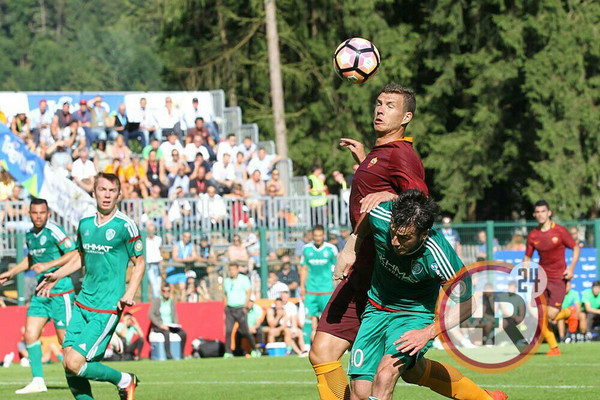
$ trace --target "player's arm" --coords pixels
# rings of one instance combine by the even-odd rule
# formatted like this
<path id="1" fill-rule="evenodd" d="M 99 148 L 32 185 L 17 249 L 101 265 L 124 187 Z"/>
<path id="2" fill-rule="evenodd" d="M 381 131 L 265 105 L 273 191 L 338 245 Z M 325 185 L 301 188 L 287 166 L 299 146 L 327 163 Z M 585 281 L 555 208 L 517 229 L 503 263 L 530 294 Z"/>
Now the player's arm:
<path id="1" fill-rule="evenodd" d="M 346 147 L 350 150 L 355 161 L 359 164 L 363 162 L 366 157 L 364 146 L 362 143 L 356 140 L 348 138 L 340 138 L 340 147 Z"/>
<path id="2" fill-rule="evenodd" d="M 573 249 L 573 252 L 572 261 L 569 267 L 564 271 L 563 276 L 564 279 L 569 280 L 573 278 L 575 268 L 580 256 L 581 251 L 579 246 L 575 245 L 572 249 Z"/>
<path id="3" fill-rule="evenodd" d="M 47 271 L 47 270 L 58 266 L 62 266 L 69 262 L 72 258 L 77 257 L 78 253 L 76 250 L 72 250 L 62 255 L 62 256 L 57 259 L 48 262 L 35 264 L 30 268 L 38 274 Z"/>
<path id="4" fill-rule="evenodd" d="M 342 251 L 338 254 L 334 271 L 334 280 L 344 279 L 347 275 L 350 268 L 356 261 L 356 255 L 359 250 L 363 240 L 371 231 L 368 214 L 364 213 L 361 217 L 358 222 L 353 233 L 348 238 Z"/>
<path id="5" fill-rule="evenodd" d="M 60 268 L 53 272 L 45 275 L 44 278 L 36 288 L 38 295 L 42 297 L 47 297 L 58 281 L 63 278 L 70 275 L 80 269 L 84 264 L 83 254 L 79 252 L 79 257 L 73 257 L 64 265 Z"/>
<path id="6" fill-rule="evenodd" d="M 30 263 L 29 261 L 29 257 L 25 257 L 12 268 L 0 274 L 0 285 L 3 285 L 7 281 L 13 278 L 20 273 L 26 271 L 29 267 Z"/>
<path id="7" fill-rule="evenodd" d="M 128 287 L 123 297 L 119 300 L 118 307 L 119 310 L 123 310 L 127 306 L 131 306 L 135 305 L 134 297 L 142 281 L 145 271 L 145 262 L 143 254 L 131 257 L 130 259 L 134 264 L 132 273 Z"/>

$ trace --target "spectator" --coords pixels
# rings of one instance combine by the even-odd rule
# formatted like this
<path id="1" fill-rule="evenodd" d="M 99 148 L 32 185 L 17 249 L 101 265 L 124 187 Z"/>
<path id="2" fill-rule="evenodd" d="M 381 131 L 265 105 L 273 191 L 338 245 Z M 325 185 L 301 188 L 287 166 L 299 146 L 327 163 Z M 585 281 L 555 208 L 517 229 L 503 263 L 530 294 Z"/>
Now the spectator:
<path id="1" fill-rule="evenodd" d="M 582 294 L 583 312 L 586 317 L 581 319 L 581 332 L 585 334 L 586 340 L 591 341 L 593 328 L 600 326 L 600 281 L 594 281 L 591 288 L 584 291 Z"/>
<path id="2" fill-rule="evenodd" d="M 161 266 L 163 261 L 162 252 L 162 238 L 156 235 L 156 228 L 152 221 L 149 221 L 146 226 L 147 231 L 146 244 L 145 248 L 146 250 L 146 256 L 148 280 L 150 287 L 153 299 L 159 298 L 162 278 Z"/>
<path id="3" fill-rule="evenodd" d="M 68 145 L 70 146 L 72 158 L 74 159 L 79 158 L 81 150 L 84 148 L 88 148 L 86 141 L 84 129 L 79 126 L 78 120 L 72 119 L 70 123 L 66 128 L 62 130 L 64 139 L 68 141 Z"/>
<path id="4" fill-rule="evenodd" d="M 164 156 L 165 164 L 171 164 L 173 156 L 173 151 L 177 151 L 179 155 L 183 153 L 184 149 L 178 139 L 176 133 L 171 132 L 168 137 L 166 142 L 162 143 L 159 148 L 162 152 L 163 156 Z"/>
<path id="5" fill-rule="evenodd" d="M 233 165 L 231 162 L 231 157 L 229 153 L 224 153 L 221 160 L 214 163 L 212 170 L 213 178 L 218 186 L 218 190 L 219 194 L 230 193 L 233 184 L 235 180 L 235 170 Z"/>
<path id="6" fill-rule="evenodd" d="M 343 249 L 345 245 L 345 241 L 341 237 L 335 230 L 332 230 L 328 235 L 327 241 L 335 247 L 338 251 L 339 252 Z"/>
<path id="7" fill-rule="evenodd" d="M 447 241 L 448 241 L 455 251 L 460 258 L 462 255 L 462 251 L 460 239 L 458 232 L 451 228 L 452 219 L 448 216 L 444 216 L 442 220 L 442 233 Z"/>
<path id="8" fill-rule="evenodd" d="M 101 140 L 97 142 L 97 148 L 94 152 L 94 163 L 96 171 L 104 171 L 108 165 L 112 163 L 112 158 L 110 154 L 107 149 L 106 142 L 107 141 Z M 89 150 L 89 146 L 88 147 Z"/>
<path id="9" fill-rule="evenodd" d="M 51 126 L 51 131 L 52 135 L 56 136 L 59 130 L 66 129 L 64 128 L 68 127 L 73 119 L 73 114 L 70 113 L 70 101 L 66 101 L 62 103 L 62 108 L 59 110 L 57 110 L 53 118 Z"/>
<path id="10" fill-rule="evenodd" d="M 310 230 L 304 232 L 303 237 L 301 241 L 297 241 L 294 248 L 294 258 L 296 263 L 299 262 L 303 254 L 304 246 L 312 241 L 312 231 Z"/>
<path id="11" fill-rule="evenodd" d="M 186 298 L 185 301 L 189 303 L 195 303 L 199 302 L 199 294 L 196 285 L 196 275 L 194 271 L 188 271 L 189 275 L 186 273 L 186 287 L 185 294 Z"/>
<path id="12" fill-rule="evenodd" d="M 249 259 L 249 254 L 246 247 L 242 242 L 242 240 L 239 234 L 235 234 L 233 238 L 233 243 L 227 248 L 226 255 L 228 261 L 232 262 L 237 264 L 248 265 Z"/>
<path id="13" fill-rule="evenodd" d="M 203 113 L 199 108 L 199 102 L 197 98 L 192 98 L 192 108 L 188 110 L 188 112 L 184 115 L 184 119 L 185 127 L 186 131 L 193 131 L 194 129 L 197 118 L 202 118 L 203 122 L 205 119 Z"/>
<path id="14" fill-rule="evenodd" d="M 184 194 L 187 195 L 190 190 L 190 177 L 186 174 L 189 170 L 189 167 L 184 163 L 180 161 L 177 173 L 172 179 L 172 183 L 169 189 L 169 196 L 171 197 L 174 193 L 177 188 L 181 188 Z"/>
<path id="15" fill-rule="evenodd" d="M 165 106 L 161 113 L 159 113 L 158 118 L 158 126 L 162 131 L 162 135 L 170 135 L 174 130 L 176 124 L 180 124 L 180 120 L 181 116 L 177 108 L 173 108 L 173 102 L 171 97 L 167 96 L 165 99 Z"/>
<path id="16" fill-rule="evenodd" d="M 523 235 L 519 233 L 515 233 L 512 237 L 510 242 L 506 245 L 505 249 L 508 250 L 525 251 L 526 247 L 525 240 Z"/>
<path id="17" fill-rule="evenodd" d="M 250 301 L 246 309 L 247 313 L 247 319 L 249 331 L 251 335 L 254 335 L 256 343 L 257 348 L 264 346 L 265 342 L 264 333 L 261 326 L 266 316 L 263 310 L 259 305 L 255 304 L 255 297 L 250 295 Z"/>
<path id="18" fill-rule="evenodd" d="M 17 113 L 12 119 L 10 128 L 13 133 L 17 136 L 23 140 L 31 135 L 30 125 L 30 121 L 28 117 L 27 117 L 25 113 Z M 39 144 L 39 140 L 35 142 Z"/>
<path id="19" fill-rule="evenodd" d="M 233 164 L 235 175 L 235 181 L 243 184 L 247 179 L 247 172 L 246 170 L 247 166 L 242 152 L 237 152 L 235 161 Z"/>
<path id="20" fill-rule="evenodd" d="M 245 206 L 244 201 L 245 195 L 241 184 L 235 183 L 233 186 L 233 193 L 225 195 L 226 198 L 231 199 L 230 206 L 229 214 L 231 219 L 231 227 L 234 229 L 240 227 L 245 227 L 250 224 L 250 220 L 247 212 L 246 211 L 247 207 Z"/>
<path id="21" fill-rule="evenodd" d="M 275 190 L 268 193 L 271 196 L 285 196 L 285 188 L 282 181 L 280 179 L 280 171 L 274 169 L 271 174 L 271 179 L 266 182 L 266 187 L 269 188 L 274 187 Z"/>
<path id="22" fill-rule="evenodd" d="M 269 180 L 271 171 L 277 163 L 281 160 L 281 156 L 277 155 L 267 155 L 265 147 L 260 147 L 257 153 L 257 157 L 255 157 L 248 163 L 248 167 L 247 169 L 249 173 L 259 169 L 262 178 L 265 182 Z"/>
<path id="23" fill-rule="evenodd" d="M 6 171 L 0 169 L 0 201 L 5 201 L 11 196 L 15 183 L 10 174 Z"/>
<path id="24" fill-rule="evenodd" d="M 83 128 L 85 133 L 86 140 L 86 144 L 88 148 L 92 146 L 98 139 L 93 134 L 91 130 L 91 116 L 87 106 L 87 100 L 81 99 L 79 103 L 80 107 L 78 111 L 74 114 L 74 118 L 79 121 L 79 126 Z"/>
<path id="25" fill-rule="evenodd" d="M 227 216 L 227 209 L 223 198 L 218 194 L 214 185 L 208 185 L 206 189 L 206 193 L 201 195 L 197 204 L 200 209 L 198 211 L 199 216 L 205 218 L 209 218 L 213 226 L 220 226 Z"/>
<path id="26" fill-rule="evenodd" d="M 125 186 L 123 188 L 123 198 L 131 198 L 133 193 L 134 192 L 143 198 L 148 197 L 148 189 L 151 185 L 147 180 L 146 172 L 140 161 L 140 155 L 135 154 L 132 159 L 132 163 L 124 169 Z"/>
<path id="27" fill-rule="evenodd" d="M 244 185 L 244 190 L 246 198 L 246 203 L 252 214 L 256 216 L 259 220 L 263 220 L 263 212 L 262 208 L 263 204 L 258 198 L 265 195 L 265 187 L 264 182 L 261 178 L 261 173 L 258 169 L 253 171 L 249 180 L 246 181 Z"/>
<path id="28" fill-rule="evenodd" d="M 69 141 L 64 139 L 60 139 L 55 142 L 49 147 L 47 148 L 48 154 L 51 154 L 50 159 L 50 163 L 53 167 L 57 169 L 62 173 L 64 177 L 68 177 L 73 161 L 71 155 L 71 150 L 69 145 Z"/>
<path id="29" fill-rule="evenodd" d="M 216 256 L 209 242 L 209 239 L 207 235 L 202 235 L 200 239 L 200 243 L 198 257 L 199 261 L 210 264 L 214 264 L 217 260 Z"/>
<path id="30" fill-rule="evenodd" d="M 157 123 L 151 111 L 147 107 L 147 100 L 143 96 L 140 100 L 140 110 L 139 108 L 140 122 L 139 129 L 143 134 L 144 140 L 143 144 L 150 143 L 150 139 L 151 135 L 161 142 L 162 138 L 162 134 L 160 130 L 161 129 L 157 129 Z"/>
<path id="31" fill-rule="evenodd" d="M 163 159 L 157 159 L 157 151 L 151 150 L 149 153 L 149 158 L 146 160 L 144 168 L 146 172 L 146 185 L 152 185 L 147 187 L 149 188 L 154 186 L 158 186 L 159 192 L 159 197 L 161 193 L 166 197 L 167 187 L 167 177 Z"/>
<path id="32" fill-rule="evenodd" d="M 289 343 L 286 343 L 301 357 L 307 357 L 308 353 L 305 349 L 304 335 L 300 325 L 298 307 L 293 302 L 289 301 L 290 295 L 289 290 L 284 290 L 281 294 L 282 305 L 286 313 L 287 321 L 287 325 L 289 329 Z"/>
<path id="33" fill-rule="evenodd" d="M 194 122 L 194 126 L 192 129 L 188 129 L 186 135 L 186 143 L 188 143 L 194 136 L 199 135 L 204 141 L 208 138 L 210 134 L 204 123 L 204 119 L 201 117 L 197 117 Z"/>
<path id="34" fill-rule="evenodd" d="M 170 285 L 173 290 L 177 287 L 180 289 L 180 300 L 185 302 L 185 287 L 186 283 L 185 268 L 192 266 L 195 261 L 197 261 L 197 255 L 194 244 L 191 239 L 191 233 L 186 231 L 182 235 L 182 239 L 173 245 L 172 256 L 172 262 L 179 264 L 184 264 L 184 266 L 180 266 L 180 265 L 167 267 L 166 272 L 167 277 L 166 280 Z"/>
<path id="35" fill-rule="evenodd" d="M 80 157 L 72 163 L 71 175 L 74 182 L 88 193 L 92 192 L 95 177 L 97 173 L 93 162 L 88 159 L 88 152 L 87 148 L 83 148 L 80 152 Z"/>
<path id="36" fill-rule="evenodd" d="M 169 197 L 172 201 L 171 205 L 168 212 L 168 218 L 172 225 L 173 225 L 178 229 L 182 228 L 187 229 L 189 228 L 189 223 L 191 211 L 191 205 L 189 201 L 185 197 L 186 194 L 181 186 L 176 186 L 176 191 Z"/>
<path id="37" fill-rule="evenodd" d="M 251 263 L 248 265 L 256 265 L 261 266 L 260 253 L 260 242 L 258 236 L 254 233 L 250 232 L 246 238 L 246 242 L 245 244 L 249 254 Z M 273 248 L 267 243 L 267 261 L 273 261 L 277 259 L 277 256 Z"/>
<path id="38" fill-rule="evenodd" d="M 297 288 L 298 290 L 300 280 L 297 268 L 291 264 L 291 259 L 287 254 L 281 257 L 282 266 L 280 270 L 277 274 L 278 280 L 283 283 L 287 285 L 289 289 L 291 294 L 295 297 L 297 297 Z"/>
<path id="39" fill-rule="evenodd" d="M 161 188 L 157 185 L 153 185 L 150 191 L 150 196 L 143 201 L 142 205 L 144 213 L 142 217 L 142 222 L 150 220 L 155 224 L 158 230 L 162 231 L 171 229 L 171 225 L 167 215 L 167 207 L 165 202 L 160 198 Z"/>
<path id="40" fill-rule="evenodd" d="M 569 231 L 572 237 L 579 247 L 582 248 L 587 246 L 586 242 L 580 236 L 578 228 L 574 226 L 569 229 Z"/>
<path id="41" fill-rule="evenodd" d="M 350 195 L 351 177 L 349 181 L 339 170 L 334 170 L 332 174 L 334 179 L 337 184 L 336 190 L 335 192 L 339 194 L 340 198 L 347 204 L 349 204 Z"/>
<path id="42" fill-rule="evenodd" d="M 243 162 L 247 164 L 255 155 L 256 149 L 256 144 L 254 144 L 251 136 L 245 136 L 242 143 L 238 146 L 237 151 L 238 153 L 242 153 L 243 157 Z"/>
<path id="43" fill-rule="evenodd" d="M 193 172 L 198 166 L 200 166 L 204 167 L 204 170 L 207 175 L 207 179 L 212 180 L 212 166 L 207 160 L 204 155 L 204 152 L 197 152 L 195 158 L 193 161 L 192 166 L 188 164 Z"/>
<path id="44" fill-rule="evenodd" d="M 568 343 L 573 341 L 579 324 L 586 325 L 586 323 L 580 320 L 585 319 L 585 315 L 583 315 L 581 308 L 581 301 L 579 293 L 575 290 L 572 287 L 571 281 L 566 281 L 566 292 L 561 309 L 571 309 L 571 314 L 566 321 L 563 319 L 557 321 L 557 325 L 559 334 L 560 341 Z M 570 334 L 567 338 L 565 330 L 566 326 L 565 321 L 568 325 Z"/>
<path id="45" fill-rule="evenodd" d="M 159 147 L 160 143 L 157 139 L 153 138 L 150 142 L 151 143 L 147 145 L 143 148 L 142 155 L 143 159 L 146 160 L 149 158 L 149 154 L 152 150 L 156 151 L 157 155 L 156 159 L 162 159 L 163 157 L 162 149 Z"/>
<path id="46" fill-rule="evenodd" d="M 190 176 L 190 193 L 196 195 L 202 194 L 206 192 L 208 186 L 212 184 L 212 181 L 207 178 L 207 174 L 204 166 L 197 164 L 193 172 Z M 197 157 L 202 157 L 199 153 Z"/>
<path id="47" fill-rule="evenodd" d="M 113 159 L 119 159 L 124 166 L 131 164 L 131 150 L 127 146 L 124 139 L 123 135 L 118 135 L 115 140 L 114 144 L 110 148 L 110 154 Z"/>
<path id="48" fill-rule="evenodd" d="M 223 154 L 230 154 L 230 160 L 232 160 L 237 152 L 237 142 L 235 134 L 229 134 L 226 141 L 220 142 L 218 146 L 217 157 L 217 161 L 223 161 Z"/>
<path id="49" fill-rule="evenodd" d="M 47 101 L 43 99 L 39 101 L 38 108 L 32 111 L 29 120 L 31 125 L 31 129 L 35 142 L 39 143 L 42 136 L 50 137 L 52 136 L 51 129 L 50 129 L 53 118 L 53 116 L 48 109 Z"/>
<path id="50" fill-rule="evenodd" d="M 209 158 L 208 161 L 213 162 L 217 161 L 216 153 L 217 155 L 218 146 L 214 138 L 210 136 L 206 138 L 206 142 L 202 144 L 207 150 L 209 154 Z"/>
<path id="51" fill-rule="evenodd" d="M 245 275 L 239 273 L 239 264 L 230 261 L 229 268 L 229 277 L 224 280 L 226 326 L 226 341 L 224 358 L 228 358 L 233 357 L 231 343 L 231 339 L 234 323 L 238 321 L 238 333 L 247 339 L 252 349 L 255 349 L 255 343 L 253 335 L 249 331 L 246 309 L 250 308 L 251 284 L 250 279 Z M 257 357 L 260 355 L 257 351 L 252 350 L 251 357 Z"/>
<path id="52" fill-rule="evenodd" d="M 482 261 L 488 259 L 487 254 L 487 236 L 485 230 L 478 231 L 477 259 L 477 261 Z M 493 240 L 493 252 L 495 253 L 499 247 L 498 241 L 495 237 Z"/>
<path id="53" fill-rule="evenodd" d="M 267 284 L 268 286 L 267 297 L 272 300 L 277 299 L 281 297 L 281 293 L 285 291 L 289 291 L 288 286 L 284 283 L 279 281 L 278 276 L 276 272 L 269 272 Z"/>
<path id="54" fill-rule="evenodd" d="M 322 172 L 322 168 L 316 164 L 312 170 L 312 174 L 308 176 L 309 184 L 309 190 L 308 194 L 313 198 L 310 200 L 311 214 L 311 220 L 314 226 L 316 224 L 324 224 L 324 217 L 327 211 L 327 203 L 328 201 L 326 197 L 328 190 L 324 180 L 321 178 Z"/>
<path id="55" fill-rule="evenodd" d="M 125 360 L 133 360 L 138 361 L 140 358 L 142 349 L 144 342 L 144 334 L 136 318 L 131 313 L 127 312 L 124 315 L 123 319 L 116 327 L 115 331 L 124 344 L 124 348 L 123 353 Z"/>
<path id="56" fill-rule="evenodd" d="M 42 158 L 47 158 L 52 156 L 56 152 L 63 153 L 68 150 L 69 157 L 71 152 L 71 147 L 74 141 L 74 137 L 76 136 L 76 129 L 69 129 L 59 130 L 55 136 L 51 135 L 50 129 L 44 129 L 39 136 L 39 145 L 41 150 Z M 73 140 L 70 139 L 73 136 Z M 73 130 L 73 135 L 71 133 Z"/>
<path id="57" fill-rule="evenodd" d="M 170 349 L 170 333 L 174 333 L 180 336 L 181 340 L 181 354 L 183 358 L 187 334 L 178 323 L 178 320 L 175 305 L 171 298 L 171 289 L 168 284 L 164 284 L 161 290 L 161 297 L 153 299 L 149 314 L 149 317 L 151 321 L 151 330 L 163 334 L 166 354 L 168 359 L 173 359 Z"/>
<path id="58" fill-rule="evenodd" d="M 281 298 L 276 298 L 272 306 L 267 311 L 266 315 L 268 330 L 268 337 L 267 342 L 271 343 L 276 341 L 277 338 L 281 336 L 286 336 L 285 331 L 287 328 L 287 320 L 285 311 Z"/>
<path id="59" fill-rule="evenodd" d="M 124 183 L 124 177 L 123 170 L 124 170 L 120 159 L 113 159 L 111 164 L 110 164 L 105 168 L 103 172 L 117 175 L 120 179 L 122 184 Z"/>
<path id="60" fill-rule="evenodd" d="M 128 119 L 124 102 L 120 103 L 117 112 L 112 115 L 112 120 L 110 124 L 109 124 L 112 128 L 109 136 L 113 141 L 120 133 L 124 137 L 126 145 L 128 146 L 130 137 L 128 129 Z"/>
<path id="61" fill-rule="evenodd" d="M 107 133 L 106 129 L 108 125 L 111 125 L 108 114 L 106 110 L 102 105 L 102 99 L 99 95 L 92 100 L 93 107 L 90 111 L 90 116 L 91 132 L 95 140 L 107 140 Z M 110 139 L 114 139 L 112 136 Z"/>
<path id="62" fill-rule="evenodd" d="M 183 153 L 188 164 L 191 170 L 193 170 L 196 159 L 197 154 L 201 153 L 203 157 L 203 161 L 209 159 L 209 153 L 203 145 L 202 147 L 203 140 L 200 135 L 194 135 L 192 141 L 186 145 Z"/>

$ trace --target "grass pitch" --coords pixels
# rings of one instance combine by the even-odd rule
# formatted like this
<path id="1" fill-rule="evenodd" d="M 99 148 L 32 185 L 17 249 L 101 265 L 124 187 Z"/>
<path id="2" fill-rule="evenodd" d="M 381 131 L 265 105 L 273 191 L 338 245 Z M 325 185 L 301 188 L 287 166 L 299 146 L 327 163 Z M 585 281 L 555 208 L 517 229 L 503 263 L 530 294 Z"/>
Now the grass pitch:
<path id="1" fill-rule="evenodd" d="M 156 362 L 147 361 L 110 363 L 112 367 L 137 374 L 141 380 L 136 399 L 207 399 L 214 400 L 279 399 L 283 400 L 318 399 L 315 379 L 308 360 L 291 356 L 275 358 L 264 357 L 257 359 L 210 359 Z M 600 343 L 560 345 L 563 355 L 559 357 L 546 357 L 544 353 L 549 349 L 546 345 L 541 346 L 538 353 L 522 366 L 512 371 L 494 375 L 474 372 L 458 366 L 444 351 L 430 350 L 427 355 L 432 359 L 450 363 L 484 388 L 505 390 L 510 399 L 600 399 Z M 15 395 L 14 391 L 30 382 L 30 369 L 21 367 L 17 363 L 6 369 L 0 367 L 0 399 L 41 399 L 48 400 L 72 398 L 66 383 L 61 366 L 56 363 L 44 366 L 45 379 L 49 390 L 45 394 L 25 395 Z M 395 393 L 395 399 L 441 399 L 442 397 L 425 388 L 399 383 Z M 96 399 L 118 399 L 116 389 L 110 384 L 92 382 L 92 389 Z M 347 355 L 342 362 L 347 365 Z"/>

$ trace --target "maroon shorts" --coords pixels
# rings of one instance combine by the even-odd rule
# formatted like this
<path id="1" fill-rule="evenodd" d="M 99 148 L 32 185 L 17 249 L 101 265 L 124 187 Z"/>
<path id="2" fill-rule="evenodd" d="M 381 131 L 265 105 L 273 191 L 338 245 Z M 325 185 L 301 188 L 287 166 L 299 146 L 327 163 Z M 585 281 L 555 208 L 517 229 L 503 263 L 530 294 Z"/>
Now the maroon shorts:
<path id="1" fill-rule="evenodd" d="M 566 294 L 566 281 L 561 280 L 559 281 L 548 281 L 547 286 L 543 293 L 546 298 L 547 304 L 550 307 L 561 309 L 564 298 Z"/>

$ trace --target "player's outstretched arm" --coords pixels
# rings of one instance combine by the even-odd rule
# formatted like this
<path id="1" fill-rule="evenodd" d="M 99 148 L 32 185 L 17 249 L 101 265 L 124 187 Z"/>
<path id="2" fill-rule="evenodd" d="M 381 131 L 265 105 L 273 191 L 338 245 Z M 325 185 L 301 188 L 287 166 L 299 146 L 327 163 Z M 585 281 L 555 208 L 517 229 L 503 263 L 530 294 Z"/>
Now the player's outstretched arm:
<path id="1" fill-rule="evenodd" d="M 348 138 L 340 138 L 340 147 L 347 147 L 351 152 L 353 157 L 358 164 L 362 163 L 366 157 L 364 146 L 362 143 L 356 140 Z"/>
<path id="2" fill-rule="evenodd" d="M 64 254 L 60 257 L 58 259 L 43 263 L 34 264 L 31 268 L 33 270 L 38 274 L 39 274 L 57 266 L 63 266 L 67 264 L 72 258 L 77 257 L 79 251 L 75 250 L 70 251 Z"/>
<path id="3" fill-rule="evenodd" d="M 48 297 L 51 291 L 59 280 L 73 273 L 81 268 L 83 264 L 83 255 L 76 251 L 76 256 L 70 258 L 66 264 L 60 268 L 53 272 L 45 275 L 44 278 L 36 288 L 38 296 L 44 297 Z"/>
<path id="4" fill-rule="evenodd" d="M 340 253 L 338 254 L 333 276 L 335 281 L 336 280 L 344 279 L 348 274 L 350 269 L 356 260 L 356 255 L 360 248 L 362 241 L 370 232 L 370 225 L 367 214 L 363 214 L 357 224 L 353 233 L 348 238 L 344 247 Z"/>
<path id="5" fill-rule="evenodd" d="M 26 271 L 29 267 L 29 257 L 24 257 L 17 265 L 1 274 L 0 275 L 0 285 L 4 285 L 5 282 L 13 278 L 20 273 Z"/>
<path id="6" fill-rule="evenodd" d="M 145 271 L 145 265 L 144 254 L 132 257 L 129 259 L 134 263 L 133 271 L 128 287 L 123 297 L 119 300 L 118 307 L 119 310 L 123 310 L 127 306 L 131 306 L 135 305 L 134 297 L 142 281 Z"/>
<path id="7" fill-rule="evenodd" d="M 399 197 L 398 194 L 385 191 L 381 192 L 373 193 L 369 194 L 360 200 L 361 206 L 360 213 L 368 213 L 380 204 L 389 201 L 395 200 Z"/>

